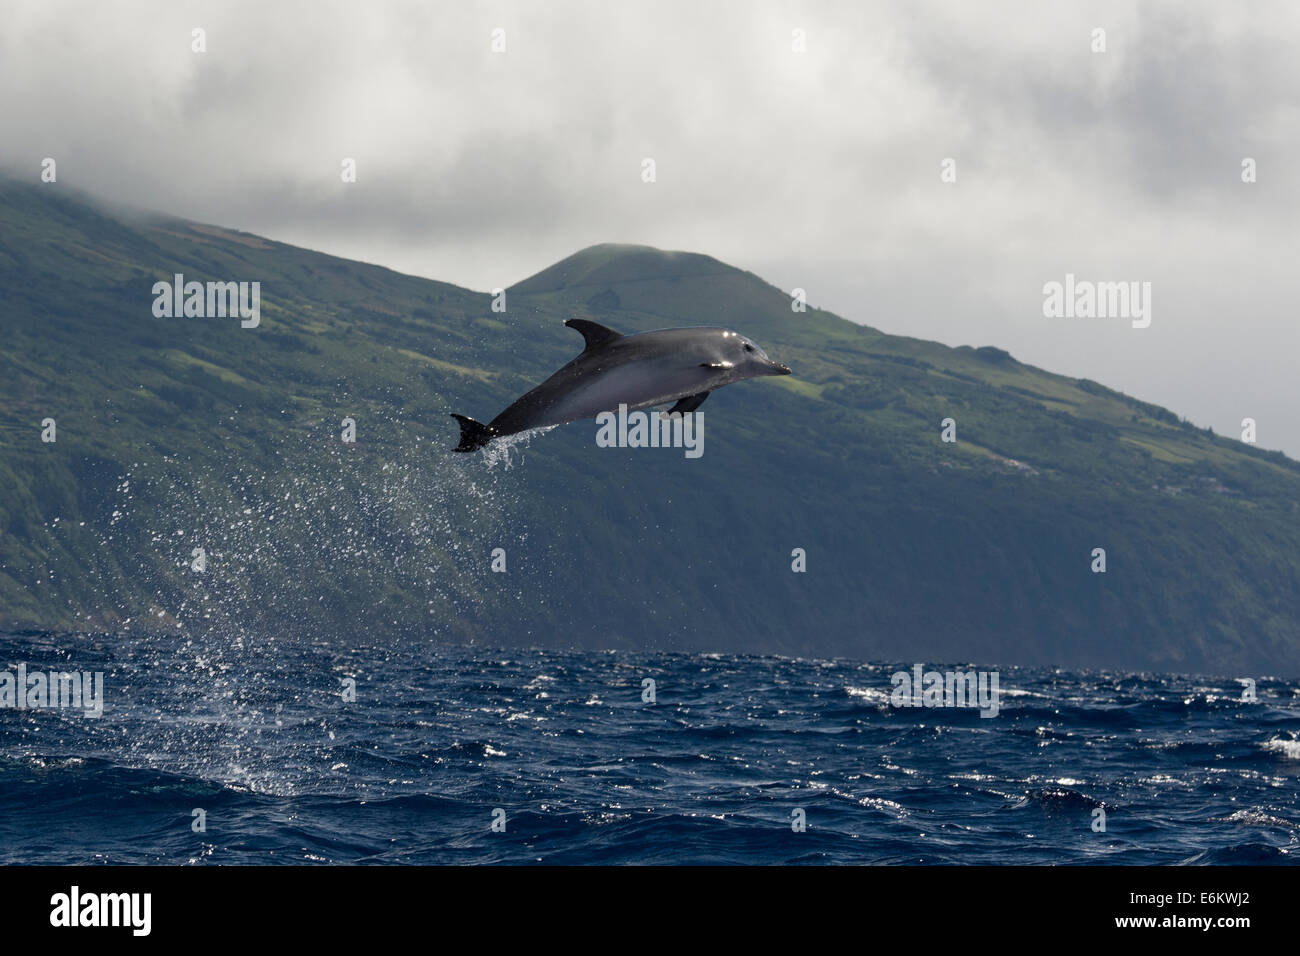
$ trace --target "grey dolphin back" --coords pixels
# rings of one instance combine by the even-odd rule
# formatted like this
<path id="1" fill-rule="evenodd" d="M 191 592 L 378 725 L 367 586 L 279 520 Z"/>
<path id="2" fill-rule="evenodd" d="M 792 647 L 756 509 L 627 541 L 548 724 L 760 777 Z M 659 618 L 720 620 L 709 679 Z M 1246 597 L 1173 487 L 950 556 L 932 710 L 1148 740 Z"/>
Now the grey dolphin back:
<path id="1" fill-rule="evenodd" d="M 483 447 L 496 437 L 500 437 L 503 433 L 491 425 L 479 422 L 469 417 L 453 413 L 452 417 L 456 419 L 460 426 L 460 441 L 454 451 L 461 452 L 470 452 Z M 621 334 L 598 323 L 583 319 L 570 319 L 565 321 L 565 325 L 576 330 L 585 338 L 584 354 L 622 338 Z M 528 394 L 534 394 L 536 390 Z"/>

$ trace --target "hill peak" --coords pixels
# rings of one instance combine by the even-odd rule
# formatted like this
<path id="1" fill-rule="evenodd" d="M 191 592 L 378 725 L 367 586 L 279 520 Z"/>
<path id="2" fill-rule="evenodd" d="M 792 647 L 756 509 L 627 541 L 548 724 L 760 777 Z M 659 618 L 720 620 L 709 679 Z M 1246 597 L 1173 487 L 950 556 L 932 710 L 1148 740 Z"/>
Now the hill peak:
<path id="1" fill-rule="evenodd" d="M 536 293 L 589 286 L 606 286 L 630 281 L 733 274 L 740 271 L 706 254 L 663 250 L 646 245 L 611 243 L 602 243 L 582 249 L 513 286 L 513 292 Z"/>

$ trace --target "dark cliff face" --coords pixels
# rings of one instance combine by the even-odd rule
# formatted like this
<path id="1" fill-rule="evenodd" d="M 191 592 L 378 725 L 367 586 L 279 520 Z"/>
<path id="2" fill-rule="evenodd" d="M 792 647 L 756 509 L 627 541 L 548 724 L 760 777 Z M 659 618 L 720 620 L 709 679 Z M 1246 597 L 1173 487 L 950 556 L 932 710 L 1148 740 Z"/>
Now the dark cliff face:
<path id="1" fill-rule="evenodd" d="M 359 628 L 412 640 L 739 651 L 911 661 L 970 661 L 1251 674 L 1300 673 L 1300 465 L 1182 424 L 1175 414 L 1097 386 L 1023 365 L 998 347 L 956 348 L 883 333 L 812 308 L 796 313 L 784 292 L 707 256 L 609 244 L 582 251 L 508 290 L 506 312 L 494 311 L 492 297 L 198 223 L 107 211 L 56 186 L 0 185 L 0 623 L 57 628 L 222 627 L 272 638 L 288 632 L 344 641 Z M 724 388 L 705 405 L 704 455 L 690 460 L 678 450 L 597 448 L 594 423 L 562 426 L 502 455 L 453 455 L 456 412 L 486 419 L 578 353 L 582 340 L 561 322 L 576 315 L 628 332 L 683 325 L 725 325 L 753 338 L 795 374 Z M 238 317 L 155 317 L 153 285 L 181 273 L 187 281 L 260 283 L 260 325 L 242 329 Z M 57 441 L 41 441 L 44 419 L 56 420 Z M 494 548 L 504 549 L 506 572 L 492 571 Z M 957 442 L 942 441 L 943 420 L 952 418 Z M 1094 573 L 1094 549 L 1105 549 L 1106 572 Z"/>

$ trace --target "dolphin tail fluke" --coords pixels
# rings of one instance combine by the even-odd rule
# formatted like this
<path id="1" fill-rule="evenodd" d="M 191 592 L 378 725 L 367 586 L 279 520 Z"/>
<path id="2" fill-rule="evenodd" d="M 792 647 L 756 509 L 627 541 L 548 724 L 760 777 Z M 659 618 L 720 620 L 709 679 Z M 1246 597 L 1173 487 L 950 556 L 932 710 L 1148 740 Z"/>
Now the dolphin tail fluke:
<path id="1" fill-rule="evenodd" d="M 496 437 L 496 433 L 492 428 L 471 418 L 453 413 L 452 417 L 459 422 L 461 431 L 459 445 L 455 448 L 455 452 L 470 452 L 482 447 Z"/>

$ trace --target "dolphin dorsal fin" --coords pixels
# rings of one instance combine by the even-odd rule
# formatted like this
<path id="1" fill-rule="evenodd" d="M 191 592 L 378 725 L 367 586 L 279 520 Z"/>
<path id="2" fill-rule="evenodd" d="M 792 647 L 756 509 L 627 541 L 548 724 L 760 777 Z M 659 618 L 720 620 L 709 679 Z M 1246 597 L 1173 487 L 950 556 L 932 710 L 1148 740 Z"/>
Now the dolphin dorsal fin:
<path id="1" fill-rule="evenodd" d="M 564 324 L 582 334 L 586 343 L 584 351 L 595 349 L 621 337 L 620 333 L 592 321 L 583 319 L 568 319 Z"/>

